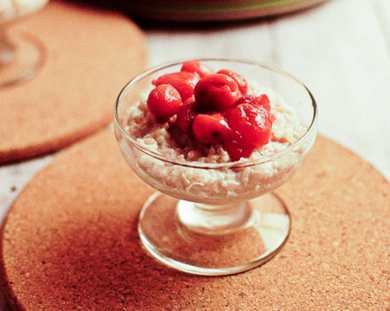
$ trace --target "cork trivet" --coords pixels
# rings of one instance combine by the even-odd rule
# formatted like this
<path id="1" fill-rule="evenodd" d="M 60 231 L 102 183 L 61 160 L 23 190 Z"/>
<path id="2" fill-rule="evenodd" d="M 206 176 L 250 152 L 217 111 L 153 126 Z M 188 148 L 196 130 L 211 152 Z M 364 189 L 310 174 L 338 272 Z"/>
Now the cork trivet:
<path id="1" fill-rule="evenodd" d="M 44 44 L 46 56 L 44 65 L 33 80 L 15 86 L 0 89 L 0 163 L 18 160 L 57 150 L 96 131 L 109 123 L 111 119 L 113 103 L 120 89 L 129 78 L 139 72 L 145 64 L 147 55 L 144 36 L 138 28 L 127 18 L 116 13 L 85 6 L 57 1 L 49 4 L 45 9 L 33 16 L 14 25 L 14 31 L 35 35 Z"/>
<path id="2" fill-rule="evenodd" d="M 146 255 L 139 243 L 136 231 L 137 214 L 146 197 L 154 191 L 141 182 L 122 159 L 111 132 L 104 132 L 60 154 L 51 165 L 39 173 L 28 185 L 13 205 L 4 224 L 1 240 L 3 278 L 6 292 L 15 307 L 28 310 L 151 310 L 385 310 L 390 308 L 390 185 L 373 167 L 336 143 L 321 137 L 295 176 L 277 191 L 292 212 L 293 227 L 289 241 L 276 257 L 261 267 L 242 274 L 226 277 L 200 277 L 184 274 L 164 267 Z"/>

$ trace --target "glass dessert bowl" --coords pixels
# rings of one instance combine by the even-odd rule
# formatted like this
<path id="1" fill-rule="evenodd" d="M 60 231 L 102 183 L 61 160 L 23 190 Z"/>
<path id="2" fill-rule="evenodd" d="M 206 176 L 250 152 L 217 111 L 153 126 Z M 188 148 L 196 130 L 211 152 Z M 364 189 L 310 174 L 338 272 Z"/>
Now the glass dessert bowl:
<path id="1" fill-rule="evenodd" d="M 20 18 L 33 13 L 39 10 L 47 4 L 48 0 L 2 0 L 0 3 L 0 87 L 8 86 L 14 84 L 30 79 L 35 76 L 39 69 L 42 65 L 44 60 L 44 48 L 42 43 L 34 36 L 28 33 L 21 32 L 13 29 L 12 25 Z"/>
<path id="2" fill-rule="evenodd" d="M 306 86 L 289 74 L 273 67 L 248 61 L 221 59 L 202 59 L 193 61 L 173 63 L 154 68 L 143 73 L 128 82 L 119 95 L 115 106 L 114 121 L 115 135 L 124 157 L 140 179 L 159 191 L 147 199 L 139 214 L 138 232 L 144 248 L 156 259 L 167 266 L 189 273 L 201 275 L 226 275 L 242 272 L 261 265 L 277 254 L 287 240 L 291 226 L 291 218 L 286 205 L 280 197 L 271 193 L 292 175 L 314 143 L 316 136 L 317 107 L 314 98 Z"/>

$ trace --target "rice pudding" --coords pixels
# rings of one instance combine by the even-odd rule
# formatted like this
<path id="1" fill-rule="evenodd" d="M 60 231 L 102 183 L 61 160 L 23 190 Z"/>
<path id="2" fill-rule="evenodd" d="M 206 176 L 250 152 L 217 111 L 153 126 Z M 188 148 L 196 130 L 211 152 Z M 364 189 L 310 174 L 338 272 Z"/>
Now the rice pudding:
<path id="1" fill-rule="evenodd" d="M 185 63 L 182 68 L 190 67 L 189 72 L 195 72 L 194 77 L 185 76 L 186 82 L 181 84 L 177 82 L 180 73 L 172 78 L 172 84 L 168 84 L 170 78 L 164 77 L 161 82 L 155 80 L 139 101 L 131 105 L 127 115 L 126 132 L 136 143 L 157 156 L 153 156 L 135 149 L 126 153 L 126 157 L 134 157 L 129 162 L 140 176 L 151 185 L 164 192 L 174 196 L 197 202 L 214 203 L 239 200 L 255 197 L 272 189 L 284 182 L 300 162 L 303 148 L 288 148 L 304 134 L 305 129 L 294 110 L 287 104 L 283 98 L 270 89 L 265 89 L 256 81 L 247 82 L 237 74 L 226 70 L 215 74 L 208 70 L 204 72 L 200 71 L 201 64 L 191 64 Z M 174 92 L 167 87 L 154 97 L 159 100 L 167 96 L 172 110 L 152 107 L 153 93 L 158 87 L 176 84 L 178 92 Z M 219 96 L 225 96 L 227 87 L 220 91 L 220 86 L 224 87 L 224 78 L 229 84 L 234 81 L 237 95 L 226 98 L 216 105 Z M 208 94 L 198 85 L 209 76 L 208 83 L 214 83 L 214 94 Z M 194 110 L 192 117 L 183 119 L 188 123 L 182 123 L 180 112 L 189 107 Z M 122 148 L 129 149 L 125 140 L 121 140 Z M 204 102 L 206 108 L 198 106 L 197 101 Z M 223 80 L 215 82 L 210 78 Z M 220 77 L 224 75 L 233 79 Z M 275 158 L 269 159 L 277 154 Z"/>

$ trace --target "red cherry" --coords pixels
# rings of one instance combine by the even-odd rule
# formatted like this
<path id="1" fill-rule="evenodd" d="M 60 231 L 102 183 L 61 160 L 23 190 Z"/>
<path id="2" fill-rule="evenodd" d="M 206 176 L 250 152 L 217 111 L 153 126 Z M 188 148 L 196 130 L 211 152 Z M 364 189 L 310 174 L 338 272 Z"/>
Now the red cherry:
<path id="1" fill-rule="evenodd" d="M 264 94 L 256 97 L 255 97 L 253 101 L 252 100 L 252 105 L 254 105 L 258 107 L 263 107 L 266 111 L 270 112 L 271 108 L 270 101 L 267 95 Z"/>
<path id="2" fill-rule="evenodd" d="M 192 96 L 193 95 L 195 86 L 199 79 L 198 75 L 188 72 L 174 72 L 176 73 L 171 73 L 163 75 L 153 81 L 153 84 L 157 86 L 163 84 L 169 84 L 176 88 L 182 97 L 183 101 Z"/>
<path id="3" fill-rule="evenodd" d="M 221 111 L 227 109 L 235 104 L 241 95 L 237 84 L 234 79 L 226 75 L 222 74 L 209 74 L 198 82 L 195 88 L 194 93 L 195 96 L 197 109 L 204 111 Z"/>
<path id="4" fill-rule="evenodd" d="M 210 73 L 211 73 L 211 70 L 209 68 L 197 61 L 187 61 L 182 64 L 181 71 L 183 72 L 187 72 L 194 73 L 198 74 L 201 78 L 205 76 Z"/>
<path id="5" fill-rule="evenodd" d="M 225 142 L 223 146 L 224 148 L 228 153 L 232 161 L 238 161 L 242 156 L 242 149 L 239 144 L 238 142 Z"/>
<path id="6" fill-rule="evenodd" d="M 227 151 L 232 161 L 238 161 L 240 158 L 245 157 L 249 157 L 251 153 L 250 149 L 243 149 L 243 148 L 240 143 L 239 140 L 235 139 L 234 140 L 226 141 L 225 141 L 223 145 L 225 150 Z"/>
<path id="7" fill-rule="evenodd" d="M 183 104 L 181 97 L 179 93 L 172 85 L 166 84 L 162 84 L 153 89 L 150 93 L 147 100 L 147 105 L 149 110 L 158 120 L 163 122 L 165 121 L 177 113 L 179 109 Z"/>
<path id="8" fill-rule="evenodd" d="M 193 97 L 190 97 L 190 98 L 186 100 L 184 104 L 180 108 L 177 114 L 177 116 L 176 120 L 174 124 L 180 131 L 187 133 L 189 133 L 192 125 L 192 123 L 196 115 L 195 116 L 194 107 L 194 103 L 195 101 Z"/>
<path id="9" fill-rule="evenodd" d="M 226 141 L 230 140 L 233 133 L 225 120 L 222 115 L 217 113 L 218 114 L 198 114 L 193 121 L 192 128 L 195 139 L 200 142 L 206 144 L 215 144 L 222 143 Z"/>
<path id="10" fill-rule="evenodd" d="M 248 86 L 247 82 L 242 76 L 235 72 L 227 69 L 224 69 L 220 70 L 216 73 L 223 74 L 224 74 L 230 77 L 235 80 L 242 94 L 242 95 L 246 95 L 248 90 Z"/>
<path id="11" fill-rule="evenodd" d="M 262 107 L 267 111 L 269 112 L 271 109 L 270 103 L 269 99 L 267 95 L 264 94 L 259 96 L 247 95 L 242 97 L 237 101 L 236 105 L 245 104 L 250 104 L 260 108 L 261 107 Z"/>
<path id="12" fill-rule="evenodd" d="M 262 146 L 269 142 L 271 135 L 272 122 L 268 111 L 261 107 L 260 108 L 247 103 L 245 104 L 241 104 L 226 111 L 224 115 L 231 129 L 240 135 L 238 142 L 243 151 L 243 156 L 248 157 L 253 151 L 253 150 Z"/>
<path id="13" fill-rule="evenodd" d="M 236 103 L 236 105 L 247 104 L 252 104 L 253 100 L 254 102 L 255 96 L 251 95 L 244 95 L 246 96 L 242 96 Z"/>

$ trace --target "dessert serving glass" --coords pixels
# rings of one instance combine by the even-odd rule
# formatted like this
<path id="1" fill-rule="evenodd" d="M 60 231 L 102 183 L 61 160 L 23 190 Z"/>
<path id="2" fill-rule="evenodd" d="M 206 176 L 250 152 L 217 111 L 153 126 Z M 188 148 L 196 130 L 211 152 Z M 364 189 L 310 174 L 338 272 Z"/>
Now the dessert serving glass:
<path id="1" fill-rule="evenodd" d="M 146 183 L 159 191 L 147 199 L 139 214 L 138 232 L 144 248 L 156 259 L 167 266 L 189 273 L 201 275 L 227 275 L 241 272 L 263 264 L 277 254 L 288 238 L 291 226 L 291 218 L 284 200 L 271 192 L 285 182 L 297 168 L 314 143 L 316 134 L 317 107 L 313 96 L 306 86 L 289 74 L 281 70 L 270 66 L 247 61 L 222 59 L 200 59 L 199 61 L 212 68 L 227 68 L 236 72 L 283 97 L 295 111 L 303 128 L 302 134 L 296 141 L 270 155 L 265 155 L 255 160 L 242 158 L 237 162 L 211 163 L 169 158 L 140 142 L 127 131 L 129 111 L 134 104 L 145 99 L 144 89 L 151 85 L 151 81 L 162 74 L 180 70 L 181 62 L 160 66 L 144 72 L 127 83 L 120 93 L 116 102 L 114 120 L 115 134 L 124 157 L 137 175 Z"/>
<path id="2" fill-rule="evenodd" d="M 23 16 L 28 15 L 41 9 L 49 0 L 0 0 L 0 87 L 8 86 L 23 81 L 30 79 L 34 76 L 42 65 L 44 60 L 44 48 L 42 43 L 34 36 L 28 33 L 13 30 L 12 24 L 18 19 Z"/>

